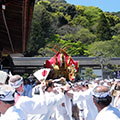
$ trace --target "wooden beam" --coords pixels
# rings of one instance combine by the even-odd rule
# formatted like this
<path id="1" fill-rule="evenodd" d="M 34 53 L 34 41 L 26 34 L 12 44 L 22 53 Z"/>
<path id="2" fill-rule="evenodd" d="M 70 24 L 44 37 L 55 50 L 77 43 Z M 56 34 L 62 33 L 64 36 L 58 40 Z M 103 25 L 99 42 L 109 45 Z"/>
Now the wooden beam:
<path id="1" fill-rule="evenodd" d="M 23 52 L 25 52 L 27 47 L 27 43 L 30 36 L 30 28 L 32 19 L 34 4 L 35 0 L 25 0 L 24 3 L 23 7 L 24 5 L 23 12 Z"/>

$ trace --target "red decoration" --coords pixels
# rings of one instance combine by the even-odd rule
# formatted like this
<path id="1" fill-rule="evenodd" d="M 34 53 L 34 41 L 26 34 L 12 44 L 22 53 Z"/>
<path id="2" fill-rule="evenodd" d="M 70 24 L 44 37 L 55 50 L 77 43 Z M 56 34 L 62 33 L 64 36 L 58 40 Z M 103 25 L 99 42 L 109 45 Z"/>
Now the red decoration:
<path id="1" fill-rule="evenodd" d="M 75 79 L 75 73 L 78 72 L 78 62 L 73 60 L 72 57 L 67 54 L 64 50 L 60 49 L 60 51 L 55 53 L 57 54 L 55 55 L 51 58 L 52 59 L 46 61 L 45 67 L 47 68 L 51 68 L 53 69 L 54 77 L 52 76 L 53 78 L 66 77 L 64 78 L 71 80 L 69 81 L 74 81 Z"/>
<path id="2" fill-rule="evenodd" d="M 44 78 L 47 74 L 47 70 L 43 70 L 42 74 Z"/>

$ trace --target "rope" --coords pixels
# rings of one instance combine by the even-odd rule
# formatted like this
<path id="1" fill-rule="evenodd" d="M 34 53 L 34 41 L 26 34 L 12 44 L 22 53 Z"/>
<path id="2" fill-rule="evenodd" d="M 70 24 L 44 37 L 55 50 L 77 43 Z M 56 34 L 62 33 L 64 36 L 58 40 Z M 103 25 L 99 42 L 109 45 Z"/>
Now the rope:
<path id="1" fill-rule="evenodd" d="M 14 51 L 14 50 L 11 38 L 10 34 L 6 20 L 5 16 L 4 9 L 2 9 L 2 14 L 4 22 L 7 32 L 10 43 L 12 51 L 13 53 Z"/>

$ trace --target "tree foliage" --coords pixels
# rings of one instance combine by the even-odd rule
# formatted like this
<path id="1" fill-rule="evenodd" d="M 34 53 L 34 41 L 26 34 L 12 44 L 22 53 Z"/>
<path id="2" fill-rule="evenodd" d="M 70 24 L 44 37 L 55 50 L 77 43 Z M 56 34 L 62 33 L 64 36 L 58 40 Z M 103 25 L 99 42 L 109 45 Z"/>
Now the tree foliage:
<path id="1" fill-rule="evenodd" d="M 107 41 L 103 41 L 95 42 L 89 45 L 88 54 L 91 56 L 97 56 L 97 53 L 101 53 L 100 52 L 105 55 L 109 57 L 120 57 L 120 47 L 119 49 L 120 43 L 120 35 L 116 36 L 114 36 L 113 35 L 112 40 Z"/>
<path id="2" fill-rule="evenodd" d="M 101 16 L 98 22 L 97 30 L 96 33 L 99 41 L 110 40 L 112 36 L 111 34 L 111 30 L 108 22 L 104 14 L 101 14 Z"/>
<path id="3" fill-rule="evenodd" d="M 46 43 L 45 44 L 45 39 L 49 37 L 50 35 L 51 29 L 52 17 L 50 13 L 41 5 L 35 5 L 35 8 L 32 22 L 31 31 L 31 35 L 30 39 L 28 43 L 28 51 L 33 53 L 33 55 L 38 53 L 37 52 L 40 47 L 44 47 Z"/>
<path id="4" fill-rule="evenodd" d="M 28 41 L 27 56 L 51 56 L 54 54 L 51 50 L 51 49 L 54 45 L 58 45 L 60 48 L 67 47 L 69 48 L 65 50 L 68 51 L 66 52 L 72 56 L 96 56 L 96 52 L 101 52 L 107 55 L 115 57 L 120 57 L 119 47 L 120 43 L 120 15 L 119 11 L 118 13 L 103 12 L 100 8 L 92 6 L 87 7 L 85 6 L 68 4 L 65 0 L 37 0 L 34 9 L 30 36 L 30 40 Z"/>
<path id="5" fill-rule="evenodd" d="M 89 68 L 85 68 L 85 70 L 83 74 L 84 74 L 84 78 L 87 80 L 91 80 L 96 78 L 96 76 L 93 72 L 93 69 L 88 67 Z"/>

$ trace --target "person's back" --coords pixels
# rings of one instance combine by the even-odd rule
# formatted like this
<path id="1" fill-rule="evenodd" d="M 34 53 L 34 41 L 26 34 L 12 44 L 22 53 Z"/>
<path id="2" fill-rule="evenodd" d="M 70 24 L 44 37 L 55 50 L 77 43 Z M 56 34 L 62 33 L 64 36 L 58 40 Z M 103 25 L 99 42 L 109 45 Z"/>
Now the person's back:
<path id="1" fill-rule="evenodd" d="M 8 85 L 0 85 L 0 111 L 2 115 L 0 118 L 0 120 L 27 120 L 26 116 L 23 111 L 17 108 L 15 108 L 17 107 L 13 105 L 15 104 L 14 97 L 15 89 L 11 87 Z"/>
<path id="2" fill-rule="evenodd" d="M 98 115 L 97 114 L 96 120 L 120 120 L 120 111 L 116 108 L 110 105 L 106 107 L 101 110 Z"/>
<path id="3" fill-rule="evenodd" d="M 25 114 L 21 109 L 17 108 L 15 107 L 17 106 L 13 106 L 11 107 L 10 107 L 0 119 L 1 120 L 27 120 L 27 116 Z M 12 113 L 12 114 L 11 115 L 11 113 Z"/>
<path id="4" fill-rule="evenodd" d="M 82 114 L 84 114 L 84 119 L 87 120 L 94 120 L 95 119 L 98 112 L 97 113 L 97 109 L 93 102 L 91 91 L 93 90 L 89 89 L 88 90 L 82 91 L 76 93 L 75 91 L 74 93 L 74 97 L 73 101 L 77 103 L 79 101 L 80 102 L 81 101 L 84 103 L 81 105 L 85 106 L 83 108 Z"/>
<path id="5" fill-rule="evenodd" d="M 95 120 L 120 120 L 120 111 L 116 108 L 110 105 L 110 104 L 112 100 L 110 88 L 107 86 L 96 86 L 98 87 L 94 88 L 93 93 L 93 98 L 94 104 L 95 104 L 97 108 L 99 113 L 98 114 Z"/>

